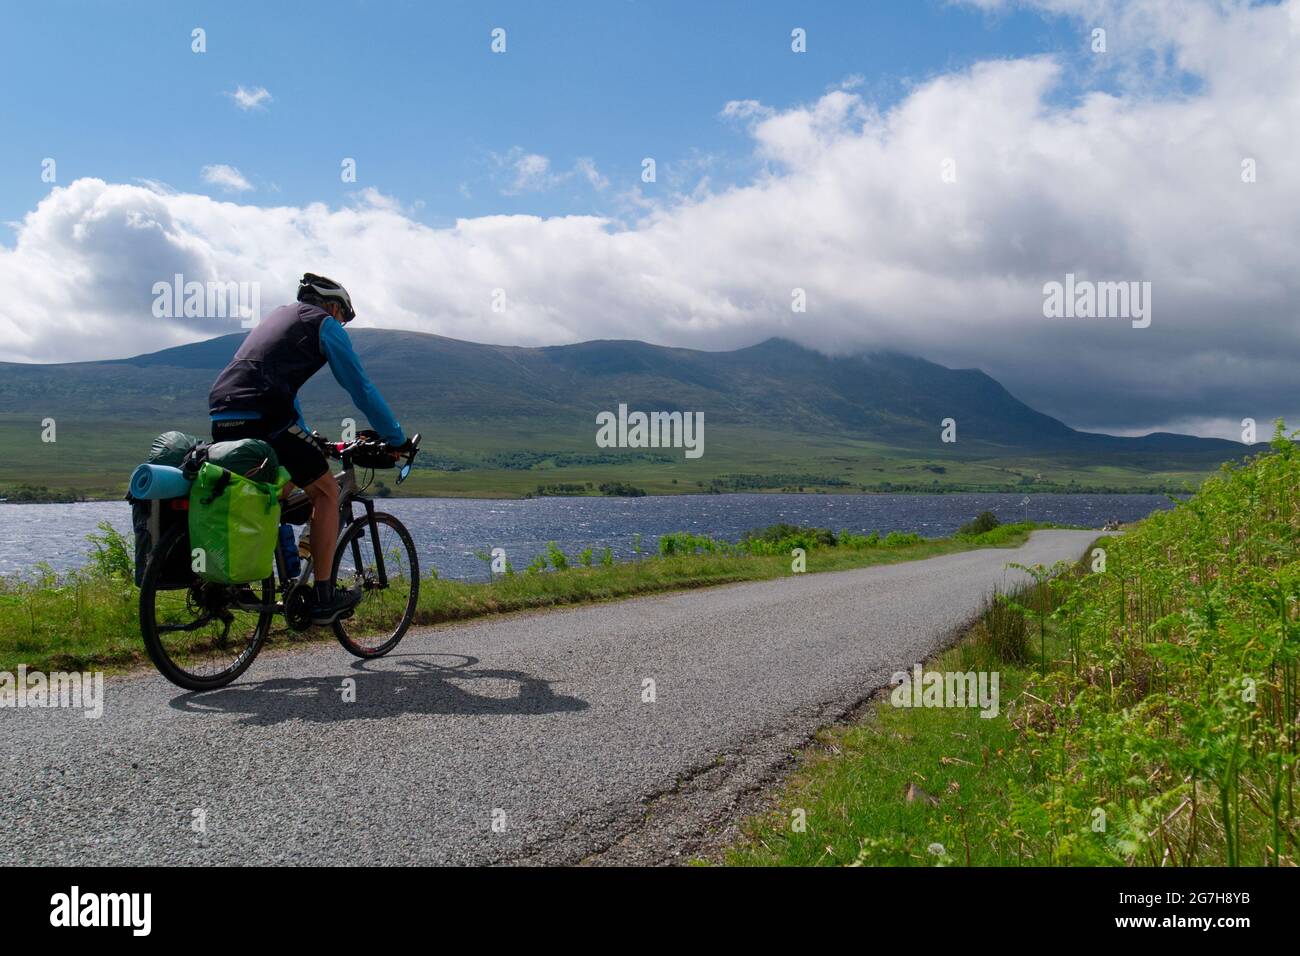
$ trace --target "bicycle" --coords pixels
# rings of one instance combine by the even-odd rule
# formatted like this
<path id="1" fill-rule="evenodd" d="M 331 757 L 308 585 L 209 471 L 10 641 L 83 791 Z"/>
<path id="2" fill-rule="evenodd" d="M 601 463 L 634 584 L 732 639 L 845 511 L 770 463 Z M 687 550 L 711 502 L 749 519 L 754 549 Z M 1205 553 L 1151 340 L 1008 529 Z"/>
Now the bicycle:
<path id="1" fill-rule="evenodd" d="M 146 651 L 161 674 L 177 686 L 194 691 L 213 690 L 233 682 L 250 666 L 269 636 L 273 619 L 280 614 L 291 633 L 311 628 L 312 558 L 303 556 L 299 573 L 291 578 L 283 549 L 277 544 L 272 575 L 258 583 L 229 585 L 208 582 L 189 571 L 179 580 L 174 568 L 188 566 L 188 524 L 182 520 L 164 534 L 148 560 L 140 589 L 140 623 Z M 371 471 L 398 467 L 397 485 L 408 477 L 421 439 L 418 434 L 411 439 L 411 448 L 397 459 L 391 447 L 368 435 L 347 443 L 326 443 L 325 453 L 343 466 L 334 476 L 340 487 L 340 527 L 331 574 L 336 586 L 360 588 L 364 596 L 358 606 L 330 626 L 345 650 L 362 659 L 382 657 L 398 645 L 412 621 L 419 594 L 419 564 L 411 534 L 394 515 L 375 510 L 374 500 L 364 493 L 370 485 L 357 485 L 356 470 Z M 312 504 L 303 489 L 296 489 L 282 501 L 281 523 L 305 525 L 311 517 Z"/>

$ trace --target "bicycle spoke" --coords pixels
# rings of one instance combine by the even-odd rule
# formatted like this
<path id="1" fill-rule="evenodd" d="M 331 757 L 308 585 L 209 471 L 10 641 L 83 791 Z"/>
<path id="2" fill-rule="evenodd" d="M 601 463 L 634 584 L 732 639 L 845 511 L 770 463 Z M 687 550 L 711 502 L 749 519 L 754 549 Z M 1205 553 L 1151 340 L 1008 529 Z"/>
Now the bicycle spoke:
<path id="1" fill-rule="evenodd" d="M 158 625 L 156 629 L 161 633 L 184 632 L 194 631 L 206 625 L 212 619 L 208 617 L 183 625 Z"/>

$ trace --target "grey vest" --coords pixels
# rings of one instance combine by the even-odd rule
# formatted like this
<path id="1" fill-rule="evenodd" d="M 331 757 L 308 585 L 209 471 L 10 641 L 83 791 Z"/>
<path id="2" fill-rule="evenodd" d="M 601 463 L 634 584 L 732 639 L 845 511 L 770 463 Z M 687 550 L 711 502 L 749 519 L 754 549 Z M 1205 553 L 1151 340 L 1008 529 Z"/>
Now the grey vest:
<path id="1" fill-rule="evenodd" d="M 295 420 L 294 400 L 301 386 L 327 362 L 320 341 L 321 322 L 330 317 L 319 306 L 305 303 L 294 303 L 276 308 L 248 334 L 230 363 L 216 379 L 209 396 L 210 412 L 257 412 L 274 427 Z"/>

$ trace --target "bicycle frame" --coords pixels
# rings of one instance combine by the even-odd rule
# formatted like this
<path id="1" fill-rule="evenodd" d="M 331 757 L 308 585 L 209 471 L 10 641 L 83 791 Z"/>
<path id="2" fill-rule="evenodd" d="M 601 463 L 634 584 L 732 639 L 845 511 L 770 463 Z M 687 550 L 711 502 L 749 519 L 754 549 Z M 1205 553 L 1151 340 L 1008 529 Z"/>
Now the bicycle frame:
<path id="1" fill-rule="evenodd" d="M 378 524 L 375 518 L 374 500 L 363 494 L 356 484 L 355 471 L 351 462 L 345 459 L 342 470 L 334 476 L 340 490 L 338 545 L 351 525 L 358 520 L 366 520 L 371 538 L 375 543 L 375 561 L 379 588 L 387 588 L 388 582 L 382 550 L 378 545 Z M 301 560 L 300 574 L 293 578 L 289 576 L 286 559 L 277 539 L 274 556 L 273 595 L 282 594 L 284 599 L 275 601 L 271 604 L 250 603 L 236 600 L 233 605 L 244 611 L 281 614 L 286 612 L 288 596 L 297 588 L 306 586 L 314 571 L 313 558 L 309 555 Z M 355 564 L 360 568 L 362 561 L 360 551 L 359 538 L 354 538 L 351 545 Z M 360 518 L 354 514 L 353 504 L 361 504 L 366 514 Z"/>

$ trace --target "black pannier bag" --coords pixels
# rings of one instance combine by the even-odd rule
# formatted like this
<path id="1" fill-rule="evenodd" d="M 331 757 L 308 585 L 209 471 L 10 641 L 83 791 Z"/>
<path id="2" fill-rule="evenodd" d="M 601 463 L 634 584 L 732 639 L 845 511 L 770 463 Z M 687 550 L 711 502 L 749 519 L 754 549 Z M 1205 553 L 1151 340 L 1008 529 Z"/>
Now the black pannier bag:
<path id="1" fill-rule="evenodd" d="M 169 553 L 167 563 L 158 582 L 160 589 L 188 587 L 195 579 L 190 564 L 190 552 L 188 530 L 188 497 L 158 500 L 131 500 L 133 529 L 135 538 L 135 581 L 137 586 L 141 586 L 147 564 L 155 548 L 170 528 L 177 524 L 181 527 L 180 541 Z"/>
<path id="2" fill-rule="evenodd" d="M 182 528 L 181 539 L 171 552 L 158 584 L 162 588 L 188 587 L 194 577 L 190 565 L 190 550 L 188 536 L 188 497 L 158 500 L 138 500 L 127 494 L 127 500 L 131 502 L 135 558 L 135 584 L 141 586 L 148 561 L 164 534 L 174 525 L 180 524 Z M 196 437 L 179 431 L 169 431 L 158 436 L 152 444 L 148 460 L 152 464 L 181 467 L 192 450 L 204 448 L 206 444 Z"/>

